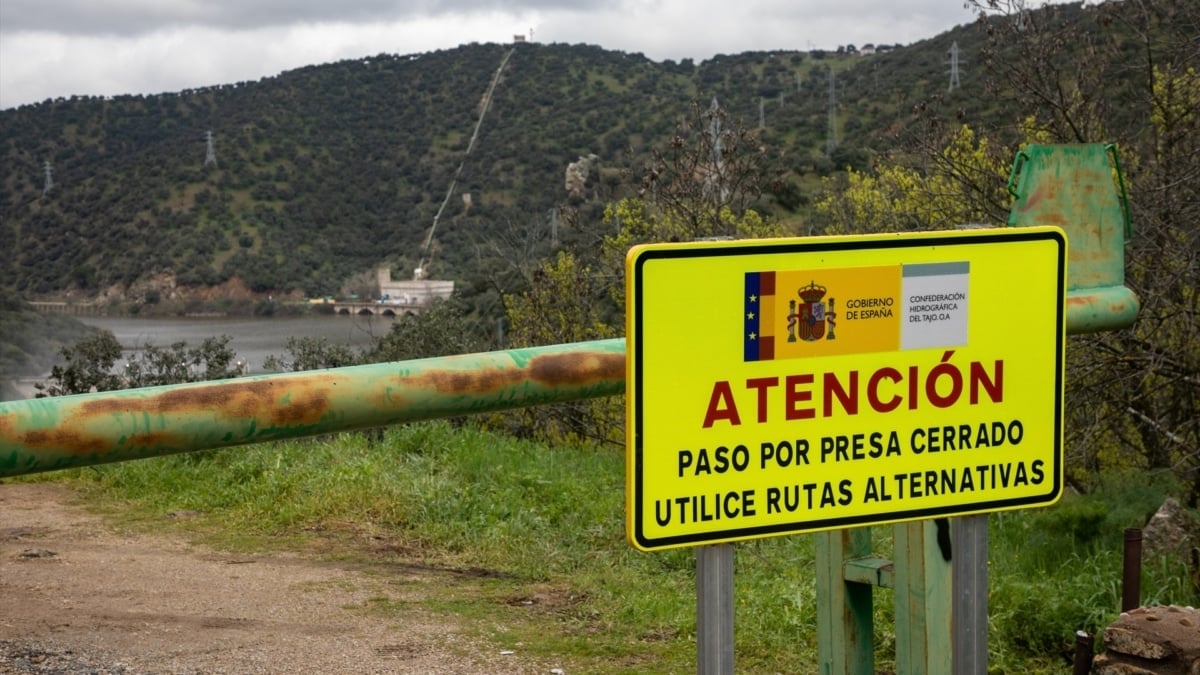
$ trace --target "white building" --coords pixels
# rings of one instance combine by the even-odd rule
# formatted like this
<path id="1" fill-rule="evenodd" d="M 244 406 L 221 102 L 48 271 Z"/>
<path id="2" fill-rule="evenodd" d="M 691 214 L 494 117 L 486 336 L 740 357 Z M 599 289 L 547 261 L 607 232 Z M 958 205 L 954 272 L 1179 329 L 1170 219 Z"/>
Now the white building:
<path id="1" fill-rule="evenodd" d="M 381 303 L 407 308 L 417 311 L 425 308 L 435 299 L 448 299 L 454 291 L 454 281 L 431 280 L 420 278 L 409 280 L 392 280 L 390 266 L 381 266 L 377 273 Z"/>

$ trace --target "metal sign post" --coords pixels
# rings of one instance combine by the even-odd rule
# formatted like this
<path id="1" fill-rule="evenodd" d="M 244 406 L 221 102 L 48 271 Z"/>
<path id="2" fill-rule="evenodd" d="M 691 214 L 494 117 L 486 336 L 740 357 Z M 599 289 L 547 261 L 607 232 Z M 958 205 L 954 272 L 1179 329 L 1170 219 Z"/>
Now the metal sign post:
<path id="1" fill-rule="evenodd" d="M 845 597 L 879 586 L 900 588 L 899 584 L 909 585 L 906 595 L 897 590 L 897 671 L 903 673 L 987 674 L 988 560 L 987 514 L 951 518 L 949 552 L 952 558 L 952 573 L 934 556 L 926 556 L 924 568 L 910 564 L 902 575 L 901 559 L 912 561 L 912 538 L 896 535 L 897 564 L 872 558 L 869 543 L 864 547 L 822 535 L 832 543 L 818 546 L 818 568 L 832 570 L 818 579 L 819 622 L 820 645 L 839 645 L 864 635 L 863 625 L 870 626 L 870 605 L 845 602 Z M 1069 275 L 1067 281 L 1066 334 L 1079 334 L 1123 328 L 1135 322 L 1139 306 L 1138 298 L 1124 284 L 1124 245 L 1131 232 L 1130 210 L 1114 145 L 1032 145 L 1019 152 L 1010 175 L 1009 190 L 1015 199 L 1009 220 L 1011 226 L 1062 225 L 1069 238 Z M 827 675 L 847 675 L 873 672 L 869 640 L 858 661 L 838 657 L 841 652 L 826 650 L 819 659 Z M 926 618 L 952 615 L 951 662 L 923 662 L 914 655 L 944 652 L 945 635 L 915 630 L 912 625 L 927 625 Z M 917 571 L 932 587 L 953 589 L 952 613 L 939 604 L 912 604 L 912 587 L 921 580 L 911 578 Z"/>
<path id="2" fill-rule="evenodd" d="M 988 581 L 988 515 L 982 514 L 961 517 L 951 520 L 953 563 L 952 579 L 953 597 L 952 672 L 964 675 L 987 675 Z"/>
<path id="3" fill-rule="evenodd" d="M 633 249 L 628 259 L 627 393 L 628 397 L 627 530 L 631 544 L 644 551 L 697 546 L 698 673 L 733 672 L 732 541 L 787 534 L 839 530 L 820 536 L 818 571 L 822 587 L 838 588 L 819 609 L 821 663 L 826 672 L 871 672 L 871 586 L 888 585 L 896 589 L 899 673 L 950 672 L 950 528 L 947 517 L 1053 503 L 1062 492 L 1061 411 L 1066 246 L 1059 229 L 1037 228 L 883 236 L 652 245 Z M 870 559 L 870 532 L 861 526 L 896 522 L 897 561 Z M 1014 297 L 1012 269 L 1023 269 L 1021 293 Z"/>
<path id="4" fill-rule="evenodd" d="M 734 671 L 734 650 L 733 547 L 730 543 L 697 547 L 696 552 L 697 602 L 697 672 L 701 675 L 732 675 Z"/>

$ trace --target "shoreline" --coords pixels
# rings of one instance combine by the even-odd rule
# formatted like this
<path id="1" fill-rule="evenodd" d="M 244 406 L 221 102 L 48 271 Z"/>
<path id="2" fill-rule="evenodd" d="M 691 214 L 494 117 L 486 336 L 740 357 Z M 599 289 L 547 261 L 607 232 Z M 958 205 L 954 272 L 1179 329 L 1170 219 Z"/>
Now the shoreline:
<path id="1" fill-rule="evenodd" d="M 265 374 L 264 360 L 271 356 L 288 357 L 287 342 L 289 337 L 309 337 L 327 340 L 330 344 L 347 346 L 355 350 L 367 348 L 391 329 L 395 319 L 383 317 L 346 316 L 311 311 L 303 314 L 282 312 L 272 315 L 180 315 L 158 316 L 113 314 L 78 316 L 27 313 L 26 320 L 45 327 L 38 329 L 38 342 L 54 342 L 53 355 L 49 351 L 0 373 L 0 401 L 29 399 L 35 397 L 34 383 L 48 382 L 52 366 L 63 361 L 59 348 L 71 346 L 97 329 L 112 332 L 122 347 L 122 361 L 147 343 L 164 348 L 181 341 L 194 348 L 206 338 L 227 335 L 231 338 L 230 349 L 249 365 L 249 375 Z M 65 324 L 78 325 L 80 330 L 64 334 Z"/>
<path id="2" fill-rule="evenodd" d="M 77 317 L 95 317 L 143 319 L 228 318 L 265 318 L 273 316 L 298 317 L 333 314 L 332 303 L 323 303 L 263 301 L 252 304 L 239 304 L 234 307 L 221 307 L 222 303 L 215 303 L 211 306 L 202 307 L 159 304 L 150 305 L 142 304 L 108 303 L 52 301 L 26 301 L 30 308 L 43 315 L 63 315 Z"/>

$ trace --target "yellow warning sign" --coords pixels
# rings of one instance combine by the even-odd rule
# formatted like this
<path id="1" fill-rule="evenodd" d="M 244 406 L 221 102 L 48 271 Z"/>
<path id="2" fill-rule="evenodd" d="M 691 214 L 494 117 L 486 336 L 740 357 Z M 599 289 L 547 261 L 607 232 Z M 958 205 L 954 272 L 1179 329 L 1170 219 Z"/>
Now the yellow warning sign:
<path id="1" fill-rule="evenodd" d="M 1059 499 L 1063 484 L 1061 437 L 1066 239 L 1055 227 L 876 236 L 654 245 L 635 248 L 627 258 L 628 537 L 635 547 L 651 550 L 863 525 L 1047 505 Z"/>

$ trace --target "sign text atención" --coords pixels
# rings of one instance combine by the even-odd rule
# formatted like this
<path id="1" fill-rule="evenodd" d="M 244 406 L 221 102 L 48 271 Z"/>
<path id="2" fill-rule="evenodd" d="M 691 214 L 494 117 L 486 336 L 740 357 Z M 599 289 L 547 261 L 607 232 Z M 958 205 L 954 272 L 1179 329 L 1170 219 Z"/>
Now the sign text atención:
<path id="1" fill-rule="evenodd" d="M 628 257 L 628 534 L 635 547 L 648 550 L 889 522 L 1047 505 L 1059 499 L 1063 483 L 1061 436 L 1066 240 L 1054 227 L 880 236 L 655 245 L 635 248 Z"/>

